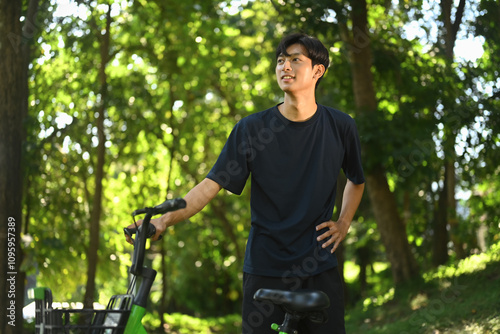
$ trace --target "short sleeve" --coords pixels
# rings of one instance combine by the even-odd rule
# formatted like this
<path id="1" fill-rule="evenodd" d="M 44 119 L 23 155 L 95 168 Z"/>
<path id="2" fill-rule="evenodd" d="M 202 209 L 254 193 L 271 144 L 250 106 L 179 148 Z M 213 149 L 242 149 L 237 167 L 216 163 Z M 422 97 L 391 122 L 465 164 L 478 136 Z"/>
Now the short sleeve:
<path id="1" fill-rule="evenodd" d="M 361 148 L 359 136 L 356 125 L 353 119 L 350 120 L 352 121 L 348 123 L 346 127 L 345 138 L 345 155 L 343 161 L 342 168 L 347 178 L 355 184 L 361 184 L 365 182 L 364 172 L 363 171 L 361 157 Z"/>
<path id="2" fill-rule="evenodd" d="M 248 146 L 250 142 L 247 138 L 244 122 L 240 121 L 233 129 L 226 142 L 216 162 L 206 177 L 217 183 L 225 189 L 235 194 L 239 195 L 243 190 L 250 172 L 248 165 L 247 152 L 249 152 Z"/>

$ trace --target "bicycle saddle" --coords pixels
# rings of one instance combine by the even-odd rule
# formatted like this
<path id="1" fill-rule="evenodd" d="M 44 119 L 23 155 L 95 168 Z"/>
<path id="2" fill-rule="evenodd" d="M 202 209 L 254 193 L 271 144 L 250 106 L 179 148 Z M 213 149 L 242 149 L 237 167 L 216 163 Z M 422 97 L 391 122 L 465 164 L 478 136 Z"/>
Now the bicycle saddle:
<path id="1" fill-rule="evenodd" d="M 268 301 L 281 306 L 287 311 L 291 313 L 307 313 L 320 311 L 329 307 L 330 303 L 328 296 L 324 292 L 317 290 L 311 290 L 291 291 L 272 289 L 259 289 L 254 295 L 254 299 L 258 301 Z"/>

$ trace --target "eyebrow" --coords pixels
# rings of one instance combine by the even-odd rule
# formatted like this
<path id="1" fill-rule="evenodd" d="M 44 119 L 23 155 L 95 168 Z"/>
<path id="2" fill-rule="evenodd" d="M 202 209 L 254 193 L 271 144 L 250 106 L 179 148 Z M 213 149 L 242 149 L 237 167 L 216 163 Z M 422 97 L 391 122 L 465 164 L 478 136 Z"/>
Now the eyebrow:
<path id="1" fill-rule="evenodd" d="M 289 57 L 296 56 L 300 55 L 308 57 L 303 53 L 301 52 L 298 52 L 290 54 L 282 53 L 278 56 L 278 58 L 281 57 Z"/>

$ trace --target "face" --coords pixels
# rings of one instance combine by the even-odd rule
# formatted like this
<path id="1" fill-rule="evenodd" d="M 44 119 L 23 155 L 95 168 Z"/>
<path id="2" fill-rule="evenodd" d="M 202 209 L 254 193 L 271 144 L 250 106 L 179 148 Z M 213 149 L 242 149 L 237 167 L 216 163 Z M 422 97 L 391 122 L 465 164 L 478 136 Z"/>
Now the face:
<path id="1" fill-rule="evenodd" d="M 309 92 L 314 92 L 316 82 L 322 74 L 323 65 L 318 64 L 313 67 L 311 59 L 306 56 L 307 54 L 306 49 L 300 44 L 293 44 L 286 49 L 288 55 L 280 55 L 277 60 L 276 71 L 276 75 L 279 86 L 286 93 L 297 93 L 302 91 Z"/>

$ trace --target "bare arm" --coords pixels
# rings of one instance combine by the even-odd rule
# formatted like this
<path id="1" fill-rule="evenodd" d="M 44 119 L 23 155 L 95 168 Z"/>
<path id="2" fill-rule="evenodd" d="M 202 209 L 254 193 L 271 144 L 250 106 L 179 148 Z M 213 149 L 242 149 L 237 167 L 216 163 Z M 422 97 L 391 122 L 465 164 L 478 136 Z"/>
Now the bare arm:
<path id="1" fill-rule="evenodd" d="M 328 227 L 330 229 L 317 238 L 319 242 L 329 237 L 331 237 L 323 243 L 323 248 L 327 247 L 333 243 L 332 253 L 334 252 L 347 235 L 350 225 L 361 200 L 364 190 L 365 183 L 356 185 L 348 179 L 343 194 L 342 206 L 338 220 L 336 222 L 330 221 L 319 224 L 316 228 L 318 230 Z"/>
<path id="2" fill-rule="evenodd" d="M 220 190 L 221 186 L 211 179 L 206 178 L 188 192 L 184 198 L 186 202 L 186 208 L 166 213 L 162 216 L 156 219 L 152 219 L 151 222 L 156 228 L 156 233 L 152 240 L 157 240 L 161 234 L 165 231 L 167 227 L 172 226 L 191 217 L 202 210 L 217 194 Z M 141 225 L 143 220 L 139 220 L 136 225 Z M 127 235 L 127 241 L 132 244 L 132 241 Z M 130 228 L 136 227 L 132 223 L 129 227 Z"/>
<path id="3" fill-rule="evenodd" d="M 365 183 L 359 185 L 355 184 L 349 180 L 347 180 L 346 187 L 345 185 L 343 196 L 342 206 L 338 221 L 346 221 L 350 224 L 360 203 L 364 190 Z"/>

